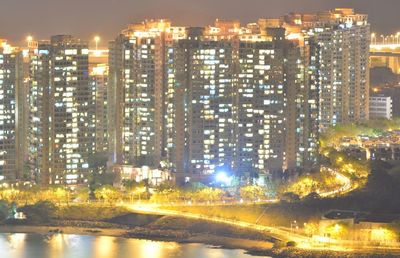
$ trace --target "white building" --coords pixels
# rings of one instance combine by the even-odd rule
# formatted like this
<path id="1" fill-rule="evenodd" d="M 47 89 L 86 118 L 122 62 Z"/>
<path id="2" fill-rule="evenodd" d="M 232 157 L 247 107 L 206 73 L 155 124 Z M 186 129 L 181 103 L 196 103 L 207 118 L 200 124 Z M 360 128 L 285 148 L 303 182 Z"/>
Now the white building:
<path id="1" fill-rule="evenodd" d="M 390 96 L 378 95 L 374 95 L 376 96 L 371 96 L 369 100 L 369 107 L 370 119 L 374 119 L 381 118 L 391 119 L 392 117 L 392 99 Z"/>

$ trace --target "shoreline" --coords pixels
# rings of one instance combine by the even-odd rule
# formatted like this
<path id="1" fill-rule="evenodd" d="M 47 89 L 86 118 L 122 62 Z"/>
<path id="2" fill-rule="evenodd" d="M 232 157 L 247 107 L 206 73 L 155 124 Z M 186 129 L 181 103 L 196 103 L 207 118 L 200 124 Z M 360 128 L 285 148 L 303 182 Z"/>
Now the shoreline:
<path id="1" fill-rule="evenodd" d="M 57 226 L 43 225 L 0 225 L 0 234 L 26 233 L 27 234 L 39 234 L 43 235 L 50 234 L 57 234 L 56 232 L 62 231 L 61 234 L 78 235 L 105 236 L 122 238 L 154 241 L 167 242 L 174 242 L 180 244 L 203 244 L 215 249 L 231 249 L 242 250 L 247 254 L 254 256 L 263 256 L 277 258 L 296 258 L 300 257 L 307 258 L 321 257 L 328 258 L 344 257 L 353 258 L 360 258 L 381 257 L 390 258 L 399 257 L 400 253 L 382 250 L 379 252 L 374 252 L 365 250 L 364 252 L 360 250 L 351 252 L 343 251 L 317 250 L 306 250 L 298 248 L 288 248 L 284 247 L 278 249 L 274 248 L 274 243 L 261 240 L 253 240 L 242 238 L 237 238 L 227 237 L 204 233 L 190 233 L 178 230 L 174 231 L 168 230 L 149 229 L 137 227 L 135 228 L 112 228 L 90 227 Z"/>
<path id="2" fill-rule="evenodd" d="M 163 230 L 164 234 L 160 234 L 160 230 L 152 230 L 146 229 L 146 234 L 140 232 L 140 228 L 133 229 L 111 228 L 78 227 L 68 226 L 57 226 L 25 225 L 0 225 L 0 233 L 5 234 L 21 233 L 32 234 L 39 234 L 44 235 L 48 234 L 52 231 L 61 231 L 62 234 L 102 236 L 116 237 L 130 239 L 137 239 L 153 241 L 169 242 L 173 242 L 181 244 L 192 244 L 196 243 L 206 245 L 212 248 L 233 249 L 243 250 L 245 253 L 256 256 L 272 256 L 273 243 L 259 240 L 252 240 L 241 238 L 234 238 L 202 233 L 194 234 L 185 234 L 185 232 L 173 231 L 176 233 L 171 235 L 172 231 Z"/>

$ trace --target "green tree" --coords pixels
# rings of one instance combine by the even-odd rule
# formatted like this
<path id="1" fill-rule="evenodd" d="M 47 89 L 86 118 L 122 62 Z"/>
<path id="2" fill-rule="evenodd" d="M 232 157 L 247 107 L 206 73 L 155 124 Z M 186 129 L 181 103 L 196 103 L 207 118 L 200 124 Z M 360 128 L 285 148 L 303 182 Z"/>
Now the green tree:
<path id="1" fill-rule="evenodd" d="M 90 198 L 90 189 L 87 187 L 82 187 L 78 189 L 77 189 L 76 193 L 76 197 L 77 201 L 82 202 L 88 202 Z"/>
<path id="2" fill-rule="evenodd" d="M 89 169 L 91 170 L 91 174 L 89 178 L 89 184 L 90 194 L 91 198 L 95 198 L 95 196 L 94 191 L 98 188 L 105 185 L 111 185 L 114 183 L 116 176 L 114 173 L 111 173 L 106 171 L 108 158 L 106 153 L 95 153 L 88 158 Z"/>
<path id="3" fill-rule="evenodd" d="M 255 185 L 249 185 L 240 188 L 240 197 L 246 200 L 254 200 L 261 199 L 265 198 L 265 191 L 261 186 Z"/>
<path id="4" fill-rule="evenodd" d="M 205 202 L 210 202 L 221 201 L 223 197 L 224 193 L 224 191 L 220 189 L 216 188 L 212 188 L 208 187 L 209 188 L 204 188 L 195 192 L 193 195 L 193 197 L 196 201 Z"/>
<path id="5" fill-rule="evenodd" d="M 121 194 L 119 190 L 112 186 L 104 186 L 95 190 L 94 194 L 96 199 L 101 201 L 109 203 L 110 205 L 114 205 L 117 201 L 121 199 Z"/>
<path id="6" fill-rule="evenodd" d="M 55 188 L 50 188 L 49 190 L 52 197 L 51 196 L 52 201 L 53 201 L 59 204 L 65 203 L 69 204 L 70 194 L 68 189 L 67 189 L 59 187 Z"/>

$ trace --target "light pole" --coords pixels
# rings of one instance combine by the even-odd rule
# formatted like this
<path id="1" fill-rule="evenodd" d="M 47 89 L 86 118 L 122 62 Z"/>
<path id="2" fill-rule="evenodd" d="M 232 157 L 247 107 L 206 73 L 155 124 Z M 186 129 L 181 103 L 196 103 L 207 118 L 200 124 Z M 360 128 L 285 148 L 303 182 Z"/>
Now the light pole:
<path id="1" fill-rule="evenodd" d="M 29 48 L 33 47 L 32 46 L 33 37 L 30 35 L 29 36 L 28 35 L 26 39 L 28 47 Z"/>
<path id="2" fill-rule="evenodd" d="M 294 221 L 290 223 L 291 228 L 291 232 L 293 233 L 293 229 L 298 229 L 297 221 L 295 219 Z"/>
<path id="3" fill-rule="evenodd" d="M 95 36 L 94 38 L 95 44 L 96 53 L 98 50 L 98 42 L 100 41 L 100 37 L 99 36 Z"/>

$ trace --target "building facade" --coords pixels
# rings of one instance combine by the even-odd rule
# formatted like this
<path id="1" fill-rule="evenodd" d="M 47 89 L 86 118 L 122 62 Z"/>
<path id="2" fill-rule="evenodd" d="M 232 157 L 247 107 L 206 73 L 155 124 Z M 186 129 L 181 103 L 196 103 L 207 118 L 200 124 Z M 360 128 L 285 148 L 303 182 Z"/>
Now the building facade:
<path id="1" fill-rule="evenodd" d="M 374 96 L 370 96 L 369 105 L 369 109 L 370 119 L 380 119 L 378 118 L 392 119 L 393 110 L 392 105 L 392 98 L 388 96 L 382 95 L 372 95 Z"/>
<path id="2" fill-rule="evenodd" d="M 31 68 L 30 106 L 31 113 L 30 118 L 30 136 L 29 157 L 32 172 L 41 184 L 78 184 L 86 182 L 89 171 L 88 156 L 95 151 L 95 139 L 93 115 L 90 115 L 92 100 L 92 89 L 89 83 L 88 53 L 88 44 L 68 35 L 52 36 L 50 41 L 39 42 L 36 55 L 32 57 Z"/>
<path id="3" fill-rule="evenodd" d="M 6 41 L 0 39 L 0 182 L 4 180 L 8 182 L 14 183 L 18 180 L 26 179 L 24 176 L 24 163 L 26 134 L 24 136 L 26 123 L 24 122 L 26 108 L 25 103 L 25 89 L 23 71 L 23 56 L 22 51 L 9 45 Z"/>
<path id="4" fill-rule="evenodd" d="M 171 27 L 169 20 L 149 20 L 139 24 L 132 24 L 125 30 L 110 44 L 109 63 L 110 67 L 109 74 L 109 88 L 108 97 L 110 122 L 113 126 L 109 126 L 109 144 L 111 161 L 116 164 L 133 164 L 137 166 L 148 166 L 157 167 L 163 159 L 164 134 L 165 130 L 164 125 L 165 108 L 164 101 L 166 85 L 166 65 L 165 54 L 166 46 L 176 39 L 184 35 L 184 28 L 176 27 Z"/>
<path id="5" fill-rule="evenodd" d="M 291 14 L 275 19 L 261 19 L 257 22 L 241 26 L 240 22 L 217 20 L 214 25 L 201 28 L 172 27 L 168 20 L 152 20 L 128 26 L 110 45 L 110 72 L 108 94 L 108 112 L 114 126 L 108 127 L 110 152 L 113 164 L 157 167 L 166 165 L 181 178 L 194 174 L 208 175 L 221 171 L 242 175 L 291 171 L 303 167 L 311 167 L 317 163 L 319 134 L 328 127 L 339 123 L 365 121 L 369 119 L 369 26 L 366 15 L 357 14 L 351 9 L 337 9 L 314 14 Z"/>
<path id="6" fill-rule="evenodd" d="M 94 125 L 95 145 L 95 153 L 108 153 L 108 116 L 107 109 L 108 99 L 107 95 L 108 89 L 108 66 L 105 64 L 100 64 L 95 66 L 90 69 L 90 80 L 92 108 L 89 113 L 91 121 L 95 121 Z"/>
<path id="7" fill-rule="evenodd" d="M 112 43 L 110 49 L 110 62 L 109 109 L 117 126 L 110 129 L 110 146 L 113 146 L 112 156 L 115 164 L 128 164 L 158 166 L 160 162 L 169 167 L 182 178 L 190 174 L 209 175 L 221 171 L 242 175 L 280 171 L 293 170 L 300 166 L 303 162 L 300 150 L 300 135 L 302 135 L 300 114 L 304 97 L 303 72 L 301 57 L 301 50 L 298 45 L 285 39 L 285 29 L 276 29 L 262 32 L 254 26 L 242 28 L 237 21 L 216 21 L 215 25 L 204 28 L 185 28 L 173 27 L 162 21 L 133 25 Z M 158 116 L 162 120 L 156 123 Z M 160 98 L 161 102 L 157 102 L 156 97 Z"/>

